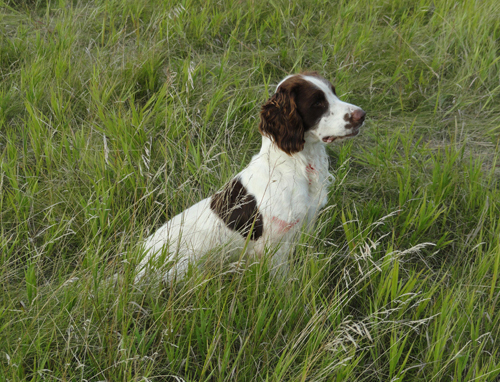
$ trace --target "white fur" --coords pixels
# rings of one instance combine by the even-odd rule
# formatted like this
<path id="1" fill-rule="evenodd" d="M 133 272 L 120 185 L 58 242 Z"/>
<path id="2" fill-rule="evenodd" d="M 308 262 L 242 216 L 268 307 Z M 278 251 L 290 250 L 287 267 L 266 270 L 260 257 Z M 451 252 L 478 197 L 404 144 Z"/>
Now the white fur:
<path id="1" fill-rule="evenodd" d="M 145 256 L 140 263 L 138 278 L 142 277 L 148 266 L 158 269 L 163 264 L 158 264 L 157 259 L 162 252 L 164 261 L 173 261 L 174 265 L 164 276 L 167 280 L 176 275 L 181 279 L 186 272 L 189 263 L 195 263 L 209 251 L 217 249 L 217 254 L 222 253 L 227 255 L 241 252 L 246 245 L 246 254 L 250 256 L 263 256 L 266 248 L 273 248 L 272 265 L 281 268 L 286 273 L 289 252 L 298 233 L 304 228 L 311 228 L 319 210 L 326 205 L 329 184 L 333 178 L 328 171 L 328 159 L 323 138 L 328 136 L 343 137 L 351 132 L 343 127 L 347 124 L 343 116 L 359 108 L 353 105 L 340 101 L 323 81 L 313 76 L 302 77 L 323 91 L 329 103 L 329 109 L 314 127 L 305 133 L 305 145 L 302 151 L 289 155 L 282 151 L 267 137 L 262 136 L 262 146 L 260 152 L 252 158 L 248 166 L 237 175 L 249 194 L 255 197 L 259 211 L 262 215 L 264 226 L 263 234 L 257 241 L 249 240 L 241 234 L 230 229 L 210 208 L 210 198 L 204 199 L 173 218 L 144 241 Z"/>

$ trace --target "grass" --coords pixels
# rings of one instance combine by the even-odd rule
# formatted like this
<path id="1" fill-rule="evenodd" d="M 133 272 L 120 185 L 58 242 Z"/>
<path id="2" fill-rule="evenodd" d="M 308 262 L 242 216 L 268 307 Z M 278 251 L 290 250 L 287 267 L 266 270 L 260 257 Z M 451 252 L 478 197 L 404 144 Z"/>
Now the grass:
<path id="1" fill-rule="evenodd" d="M 328 1 L 315 0 L 251 2 L 212 1 L 2 0 L 0 4 L 0 371 L 3 381 L 434 381 L 494 381 L 500 376 L 500 202 L 498 151 L 500 127 L 500 4 L 496 1 Z M 341 98 L 364 108 L 369 118 L 361 137 L 328 150 L 336 179 L 313 236 L 303 236 L 292 259 L 292 275 L 286 280 L 271 279 L 267 259 L 191 269 L 187 282 L 176 285 L 133 285 L 138 243 L 168 218 L 214 192 L 246 165 L 261 143 L 257 128 L 259 108 L 284 75 L 314 69 L 333 81 Z M 108 282 L 114 273 L 120 273 L 116 283 Z"/>

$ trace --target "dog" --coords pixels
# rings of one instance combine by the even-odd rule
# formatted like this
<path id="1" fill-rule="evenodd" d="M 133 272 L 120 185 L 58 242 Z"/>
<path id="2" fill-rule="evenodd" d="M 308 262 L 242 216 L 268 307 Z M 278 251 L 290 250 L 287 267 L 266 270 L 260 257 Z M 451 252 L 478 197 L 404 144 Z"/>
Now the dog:
<path id="1" fill-rule="evenodd" d="M 275 94 L 261 107 L 259 129 L 262 136 L 262 145 L 259 153 L 253 156 L 248 166 L 235 176 L 219 191 L 175 216 L 145 240 L 143 245 L 145 255 L 139 265 L 137 279 L 142 278 L 149 267 L 157 269 L 167 262 L 174 264 L 164 275 L 164 280 L 181 279 L 186 275 L 189 263 L 195 263 L 209 252 L 217 248 L 219 253 L 232 254 L 246 250 L 246 255 L 260 257 L 269 249 L 273 269 L 281 269 L 281 273 L 287 274 L 288 255 L 301 229 L 311 229 L 319 211 L 327 202 L 328 187 L 333 178 L 328 171 L 329 162 L 325 146 L 331 142 L 344 140 L 358 135 L 366 114 L 360 107 L 339 100 L 334 87 L 328 80 L 313 72 L 288 76 L 279 83 Z"/>

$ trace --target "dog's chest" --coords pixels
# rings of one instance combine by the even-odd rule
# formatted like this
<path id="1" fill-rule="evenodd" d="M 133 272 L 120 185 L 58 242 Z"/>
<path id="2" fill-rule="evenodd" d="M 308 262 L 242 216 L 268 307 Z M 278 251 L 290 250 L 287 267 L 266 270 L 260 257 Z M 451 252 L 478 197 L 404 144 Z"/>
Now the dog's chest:
<path id="1" fill-rule="evenodd" d="M 314 164 L 308 163 L 305 170 L 308 183 L 309 189 L 315 188 L 319 182 L 319 172 L 317 168 Z"/>
<path id="2" fill-rule="evenodd" d="M 327 186 L 329 174 L 328 173 L 328 160 L 325 154 L 323 157 L 322 155 L 307 157 L 307 163 L 305 167 L 305 173 L 308 186 L 308 190 L 310 194 L 315 195 Z"/>

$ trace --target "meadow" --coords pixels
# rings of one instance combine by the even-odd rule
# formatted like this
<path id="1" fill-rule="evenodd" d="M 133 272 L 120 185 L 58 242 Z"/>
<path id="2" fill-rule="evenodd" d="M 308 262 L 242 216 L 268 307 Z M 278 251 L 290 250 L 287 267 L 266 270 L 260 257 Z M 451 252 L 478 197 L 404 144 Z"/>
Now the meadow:
<path id="1" fill-rule="evenodd" d="M 5 381 L 218 381 L 494 381 L 500 379 L 500 210 L 499 160 L 500 123 L 500 3 L 496 0 L 374 0 L 165 1 L 103 0 L 0 0 L 0 380 Z M 267 260 L 240 259 L 191 268 L 186 282 L 163 284 L 153 279 L 139 286 L 133 283 L 141 240 L 174 215 L 217 190 L 247 164 L 262 142 L 257 129 L 259 109 L 284 76 L 312 69 L 333 82 L 341 99 L 362 107 L 368 113 L 364 129 L 358 138 L 329 147 L 331 170 L 336 179 L 313 234 L 303 234 L 291 258 L 291 276 L 274 279 Z"/>

